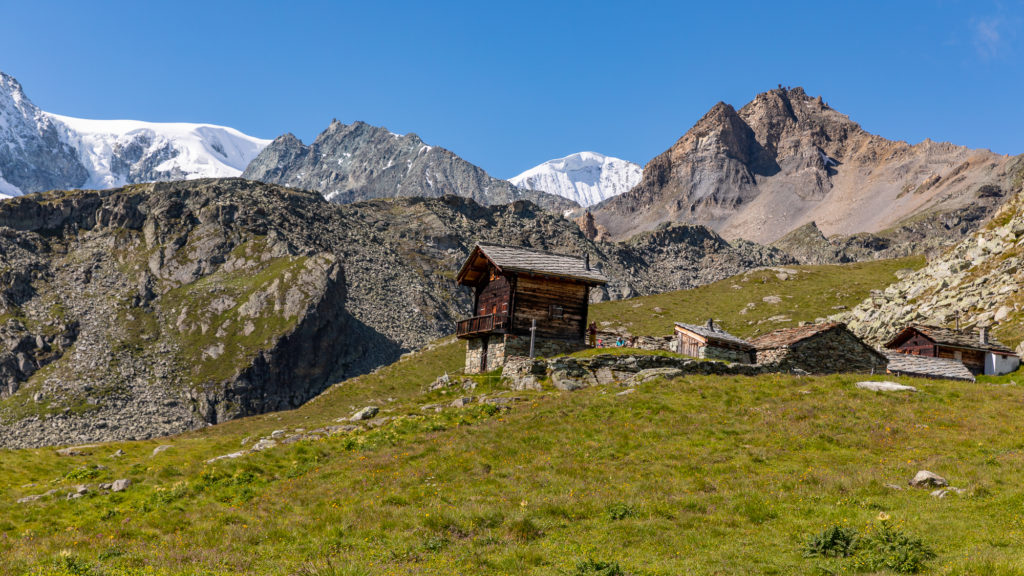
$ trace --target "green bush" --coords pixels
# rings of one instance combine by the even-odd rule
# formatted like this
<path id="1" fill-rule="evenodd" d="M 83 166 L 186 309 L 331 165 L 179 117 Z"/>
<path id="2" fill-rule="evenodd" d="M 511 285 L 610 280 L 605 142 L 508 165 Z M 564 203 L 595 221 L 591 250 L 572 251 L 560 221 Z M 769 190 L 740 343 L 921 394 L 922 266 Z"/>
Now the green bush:
<path id="1" fill-rule="evenodd" d="M 852 556 L 855 552 L 859 538 L 856 530 L 838 525 L 833 525 L 822 532 L 809 538 L 805 546 L 804 557 L 845 557 Z"/>
<path id="2" fill-rule="evenodd" d="M 83 466 L 69 472 L 65 475 L 65 479 L 72 480 L 89 480 L 97 478 L 100 474 L 100 471 L 94 467 Z"/>
<path id="3" fill-rule="evenodd" d="M 571 572 L 571 576 L 626 576 L 626 574 L 617 562 L 594 561 L 593 559 L 577 562 L 574 572 Z"/>
<path id="4" fill-rule="evenodd" d="M 608 507 L 607 513 L 610 520 L 615 521 L 621 520 L 627 518 L 636 516 L 636 512 L 633 506 L 625 503 L 615 503 Z"/>
<path id="5" fill-rule="evenodd" d="M 915 574 L 925 569 L 927 562 L 935 558 L 936 554 L 920 539 L 907 534 L 891 521 L 887 514 L 881 513 L 878 517 L 878 521 L 869 525 L 862 534 L 850 528 L 835 525 L 816 535 L 809 538 L 804 548 L 804 557 L 851 558 L 848 567 L 857 572 L 875 572 L 887 570 L 903 574 Z M 834 571 L 819 566 L 819 570 L 829 573 Z"/>
<path id="6" fill-rule="evenodd" d="M 861 546 L 865 553 L 857 559 L 856 565 L 858 569 L 869 571 L 888 569 L 901 574 L 911 574 L 920 572 L 926 567 L 926 563 L 936 557 L 935 552 L 920 539 L 907 534 L 891 523 L 886 518 L 871 526 L 868 535 L 864 537 Z"/>

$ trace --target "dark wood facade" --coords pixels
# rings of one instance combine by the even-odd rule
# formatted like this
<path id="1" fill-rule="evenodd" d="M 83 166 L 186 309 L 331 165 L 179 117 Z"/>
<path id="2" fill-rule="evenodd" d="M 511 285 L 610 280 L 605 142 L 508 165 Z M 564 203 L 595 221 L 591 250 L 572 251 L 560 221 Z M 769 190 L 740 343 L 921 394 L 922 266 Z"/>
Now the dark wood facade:
<path id="1" fill-rule="evenodd" d="M 1006 352 L 992 345 L 993 350 L 986 350 L 987 343 L 983 342 L 968 346 L 968 342 L 977 337 L 958 334 L 951 330 L 924 326 L 920 327 L 912 326 L 905 329 L 886 345 L 887 349 L 906 354 L 957 360 L 961 362 L 974 374 L 985 374 L 985 362 L 986 354 L 991 351 Z M 928 333 L 938 333 L 935 337 Z"/>
<path id="2" fill-rule="evenodd" d="M 473 317 L 458 322 L 456 334 L 461 338 L 473 338 L 494 334 L 508 334 L 528 336 L 535 321 L 537 338 L 574 339 L 584 340 L 586 333 L 590 287 L 606 283 L 600 273 L 591 271 L 586 260 L 505 247 L 486 247 L 505 264 L 496 263 L 479 245 L 471 254 L 458 276 L 459 283 L 474 288 Z"/>
<path id="3" fill-rule="evenodd" d="M 458 336 L 465 337 L 487 333 L 514 334 L 528 336 L 535 320 L 537 337 L 562 338 L 584 338 L 586 329 L 589 295 L 589 286 L 579 281 L 539 276 L 522 273 L 502 273 L 494 267 L 474 287 L 474 316 L 459 323 Z"/>

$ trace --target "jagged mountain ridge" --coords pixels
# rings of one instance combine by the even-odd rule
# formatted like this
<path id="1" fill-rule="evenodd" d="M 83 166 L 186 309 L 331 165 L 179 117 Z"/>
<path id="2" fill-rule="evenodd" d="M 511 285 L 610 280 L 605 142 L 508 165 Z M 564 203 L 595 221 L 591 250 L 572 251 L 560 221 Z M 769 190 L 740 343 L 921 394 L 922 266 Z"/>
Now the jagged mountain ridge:
<path id="1" fill-rule="evenodd" d="M 781 88 L 760 94 L 738 111 L 720 101 L 668 150 L 646 164 L 641 182 L 634 188 L 593 208 L 596 222 L 616 238 L 623 238 L 666 221 L 706 224 L 728 238 L 743 238 L 764 243 L 775 241 L 795 229 L 812 221 L 828 236 L 879 232 L 904 225 L 913 218 L 928 217 L 969 220 L 966 227 L 955 225 L 938 233 L 954 240 L 976 228 L 1012 192 L 1015 175 L 1010 157 L 927 140 L 915 145 L 885 139 L 869 133 L 820 99 L 810 97 L 800 88 Z"/>
<path id="2" fill-rule="evenodd" d="M 483 170 L 444 148 L 428 145 L 413 133 L 398 135 L 384 128 L 360 122 L 345 124 L 334 119 L 327 129 L 317 136 L 313 143 L 307 146 L 292 134 L 286 134 L 277 138 L 255 158 L 242 174 L 244 178 L 298 188 L 318 191 L 333 202 L 346 203 L 388 197 L 439 197 L 448 194 L 471 198 L 484 205 L 505 204 L 523 199 L 532 201 L 545 208 L 560 212 L 579 207 L 573 202 L 555 195 L 520 188 L 508 182 L 491 177 Z"/>
<path id="3" fill-rule="evenodd" d="M 555 194 L 571 200 L 586 208 L 632 189 L 640 180 L 642 173 L 642 166 L 634 163 L 594 152 L 584 151 L 561 158 L 550 160 L 523 172 L 508 180 L 513 184 L 520 187 Z"/>
<path id="4" fill-rule="evenodd" d="M 346 205 L 332 204 L 316 194 L 238 179 L 141 184 L 107 191 L 50 192 L 17 197 L 0 206 L 0 446 L 31 446 L 164 435 L 244 415 L 296 406 L 333 381 L 394 361 L 403 352 L 447 334 L 471 306 L 471 295 L 456 285 L 453 275 L 476 241 L 500 243 L 574 254 L 586 253 L 612 280 L 594 299 L 616 298 L 705 284 L 756 266 L 792 263 L 791 259 L 777 250 L 741 243 L 732 245 L 704 227 L 673 226 L 646 233 L 625 244 L 589 241 L 573 222 L 524 201 L 487 208 L 463 197 L 382 199 Z"/>
<path id="5" fill-rule="evenodd" d="M 53 114 L 41 110 L 29 100 L 20 84 L 12 77 L 0 71 L 0 197 L 56 189 L 87 188 L 102 189 L 142 182 L 237 176 L 269 141 L 251 137 L 231 128 L 207 124 L 141 122 L 130 120 L 88 120 Z"/>

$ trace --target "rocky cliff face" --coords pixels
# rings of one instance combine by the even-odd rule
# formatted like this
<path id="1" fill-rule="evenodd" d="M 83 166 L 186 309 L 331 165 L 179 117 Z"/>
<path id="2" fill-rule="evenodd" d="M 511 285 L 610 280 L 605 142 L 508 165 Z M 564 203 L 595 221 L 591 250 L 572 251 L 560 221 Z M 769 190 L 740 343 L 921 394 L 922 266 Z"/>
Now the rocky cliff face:
<path id="1" fill-rule="evenodd" d="M 780 88 L 759 95 L 740 110 L 720 102 L 667 151 L 646 165 L 640 184 L 627 193 L 604 202 L 593 209 L 597 224 L 607 229 L 613 238 L 623 238 L 666 221 L 705 224 L 729 238 L 741 238 L 761 242 L 774 242 L 800 226 L 813 222 L 827 236 L 851 236 L 864 233 L 886 237 L 897 253 L 904 249 L 901 235 L 883 234 L 900 227 L 911 237 L 921 235 L 920 244 L 953 241 L 974 230 L 1002 204 L 1016 176 L 1016 160 L 985 151 L 926 141 L 916 145 L 887 140 L 869 133 L 818 98 L 811 98 L 801 88 Z M 935 226 L 913 226 L 923 219 L 931 219 Z"/>
<path id="2" fill-rule="evenodd" d="M 919 271 L 906 273 L 899 282 L 879 291 L 856 308 L 840 317 L 858 334 L 876 344 L 884 343 L 911 321 L 953 327 L 959 318 L 962 327 L 989 326 L 1000 341 L 1014 347 L 1024 339 L 1024 267 L 1024 195 L 1019 194 L 996 214 L 990 222 Z"/>
<path id="3" fill-rule="evenodd" d="M 21 86 L 13 77 L 0 72 L 0 144 L 0 189 L 0 193 L 13 196 L 23 191 L 32 192 L 60 188 L 70 188 L 82 186 L 88 178 L 88 172 L 79 159 L 77 151 L 62 140 L 62 126 L 33 104 L 26 96 Z"/>
<path id="4" fill-rule="evenodd" d="M 471 198 L 483 205 L 505 204 L 522 199 L 530 200 L 545 208 L 559 212 L 579 207 L 575 202 L 550 194 L 518 188 L 508 182 L 491 177 L 483 170 L 443 148 L 427 145 L 415 134 L 397 135 L 385 129 L 358 122 L 348 125 L 335 121 L 308 146 L 289 133 L 276 139 L 245 169 L 242 177 L 286 186 L 317 191 L 333 202 L 348 203 L 371 199 L 398 197 L 438 197 L 449 194 Z"/>
<path id="5" fill-rule="evenodd" d="M 455 284 L 454 275 L 476 241 L 501 243 L 575 254 L 587 253 L 613 280 L 594 299 L 616 298 L 688 287 L 720 279 L 755 266 L 793 262 L 780 251 L 743 243 L 731 244 L 704 227 L 672 226 L 647 233 L 626 244 L 587 240 L 576 224 L 525 201 L 489 208 L 462 197 L 384 199 L 348 205 L 329 204 L 321 196 L 251 181 L 228 179 L 136 185 L 109 191 L 52 192 L 14 198 L 0 206 L 0 447 L 161 436 L 244 415 L 297 406 L 333 382 L 395 360 L 401 353 L 452 332 L 454 321 L 468 313 L 472 295 Z"/>

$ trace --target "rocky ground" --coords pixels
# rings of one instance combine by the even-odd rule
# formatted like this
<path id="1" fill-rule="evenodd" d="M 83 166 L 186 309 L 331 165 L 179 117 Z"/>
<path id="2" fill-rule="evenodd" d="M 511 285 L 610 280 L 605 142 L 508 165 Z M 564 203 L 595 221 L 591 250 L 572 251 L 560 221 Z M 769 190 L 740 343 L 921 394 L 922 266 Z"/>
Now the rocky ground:
<path id="1" fill-rule="evenodd" d="M 905 273 L 899 282 L 877 292 L 854 309 L 840 316 L 858 334 L 876 344 L 886 341 L 907 323 L 918 322 L 949 326 L 954 325 L 959 318 L 962 327 L 991 326 L 994 335 L 1008 345 L 1015 346 L 1024 338 L 1022 325 L 1024 301 L 1020 288 L 1024 280 L 1024 195 L 1018 194 L 982 228 L 918 271 Z"/>
<path id="2" fill-rule="evenodd" d="M 576 224 L 524 201 L 489 208 L 462 197 L 385 199 L 343 206 L 327 202 L 318 194 L 238 179 L 136 185 L 109 191 L 53 192 L 17 198 L 0 206 L 0 447 L 157 437 L 249 414 L 295 407 L 336 381 L 396 360 L 400 354 L 451 332 L 455 320 L 467 313 L 472 295 L 454 282 L 456 272 L 476 241 L 501 243 L 575 254 L 587 252 L 612 281 L 592 298 L 603 300 L 689 287 L 726 277 L 753 267 L 793 262 L 781 251 L 741 242 L 732 245 L 703 227 L 668 226 L 623 243 L 589 241 Z"/>

